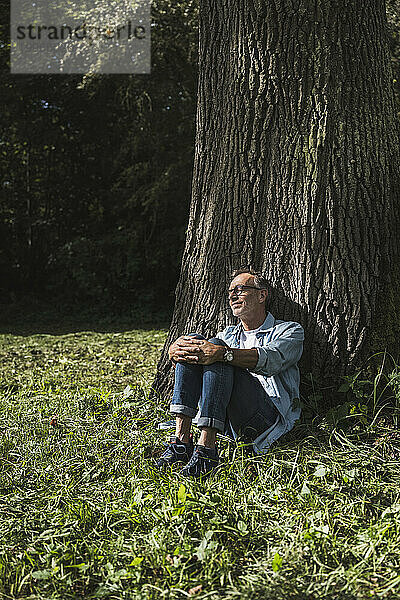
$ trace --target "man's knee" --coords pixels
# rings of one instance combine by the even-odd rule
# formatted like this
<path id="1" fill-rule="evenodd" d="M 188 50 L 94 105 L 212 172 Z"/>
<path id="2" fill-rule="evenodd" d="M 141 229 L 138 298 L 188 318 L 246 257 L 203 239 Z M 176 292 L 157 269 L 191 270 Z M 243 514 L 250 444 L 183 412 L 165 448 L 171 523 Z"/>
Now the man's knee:
<path id="1" fill-rule="evenodd" d="M 218 338 L 212 338 L 208 340 L 208 341 L 216 345 L 227 346 L 227 344 L 222 340 Z M 197 339 L 199 339 L 206 340 L 207 338 L 200 334 L 194 333 L 190 333 L 186 335 L 194 338 Z"/>
<path id="2" fill-rule="evenodd" d="M 222 340 L 218 338 L 212 338 L 208 340 L 208 341 L 216 345 L 225 346 L 227 347 L 228 346 L 225 341 Z"/>

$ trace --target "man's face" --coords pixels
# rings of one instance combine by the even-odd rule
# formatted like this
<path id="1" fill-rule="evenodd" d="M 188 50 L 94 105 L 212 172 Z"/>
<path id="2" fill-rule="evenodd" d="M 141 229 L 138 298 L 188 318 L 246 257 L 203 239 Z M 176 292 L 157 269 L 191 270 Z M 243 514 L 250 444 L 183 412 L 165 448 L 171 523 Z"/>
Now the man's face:
<path id="1" fill-rule="evenodd" d="M 260 311 L 260 307 L 262 306 L 267 295 L 267 290 L 245 289 L 239 294 L 232 292 L 229 298 L 229 303 L 234 316 L 241 318 L 246 317 L 250 317 Z M 233 279 L 228 289 L 232 289 L 237 285 L 241 285 L 254 287 L 254 276 L 243 272 Z"/>

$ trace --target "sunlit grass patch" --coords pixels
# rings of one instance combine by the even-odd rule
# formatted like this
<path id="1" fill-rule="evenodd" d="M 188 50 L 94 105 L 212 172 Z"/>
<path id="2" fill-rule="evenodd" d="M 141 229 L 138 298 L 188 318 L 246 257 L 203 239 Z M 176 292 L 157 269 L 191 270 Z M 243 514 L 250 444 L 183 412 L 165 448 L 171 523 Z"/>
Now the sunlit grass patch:
<path id="1" fill-rule="evenodd" d="M 167 417 L 168 398 L 157 400 L 148 393 L 166 331 L 133 331 L 117 334 L 82 333 L 60 336 L 1 337 L 0 423 L 1 441 L 0 598 L 214 598 L 277 599 L 399 597 L 400 544 L 399 540 L 400 502 L 398 489 L 400 444 L 397 432 L 375 423 L 373 431 L 344 432 L 336 429 L 303 425 L 291 437 L 284 439 L 265 456 L 252 456 L 245 447 L 220 441 L 222 460 L 215 477 L 202 483 L 181 480 L 176 470 L 160 474 L 153 466 L 168 432 L 157 432 L 156 424 Z"/>

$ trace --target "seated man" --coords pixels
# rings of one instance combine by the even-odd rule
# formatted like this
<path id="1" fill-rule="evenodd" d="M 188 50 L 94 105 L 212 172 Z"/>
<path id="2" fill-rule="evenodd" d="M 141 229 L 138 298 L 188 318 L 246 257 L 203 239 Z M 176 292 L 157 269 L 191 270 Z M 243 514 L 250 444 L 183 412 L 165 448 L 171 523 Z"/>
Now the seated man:
<path id="1" fill-rule="evenodd" d="M 253 442 L 253 447 L 256 453 L 265 452 L 272 443 L 291 429 L 300 415 L 300 409 L 295 401 L 299 396 L 299 386 L 300 378 L 297 363 L 302 355 L 304 334 L 303 329 L 298 323 L 276 320 L 266 309 L 267 283 L 263 275 L 248 268 L 235 271 L 228 291 L 229 303 L 234 316 L 240 318 L 237 326 L 229 326 L 210 340 L 195 334 L 181 336 L 169 347 L 169 356 L 175 366 L 175 385 L 170 410 L 176 417 L 176 432 L 166 450 L 157 462 L 158 468 L 164 468 L 178 462 L 186 463 L 180 474 L 196 478 L 209 474 L 218 463 L 218 452 L 216 446 L 216 434 L 220 431 L 234 438 L 241 436 Z M 197 413 L 196 423 L 201 431 L 197 446 L 193 447 L 190 424 Z"/>

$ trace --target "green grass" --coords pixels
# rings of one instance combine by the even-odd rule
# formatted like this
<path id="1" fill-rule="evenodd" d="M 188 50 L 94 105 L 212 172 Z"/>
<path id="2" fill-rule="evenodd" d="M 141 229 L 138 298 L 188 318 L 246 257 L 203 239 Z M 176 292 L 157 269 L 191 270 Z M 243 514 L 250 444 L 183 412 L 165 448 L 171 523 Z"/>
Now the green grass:
<path id="1" fill-rule="evenodd" d="M 123 333 L 82 332 L 65 335 L 0 336 L 1 379 L 0 386 L 1 499 L 0 504 L 0 598 L 65 599 L 80 598 L 141 599 L 177 598 L 322 599 L 400 598 L 400 504 L 399 481 L 400 434 L 382 421 L 344 433 L 321 421 L 319 426 L 300 425 L 265 456 L 250 456 L 245 448 L 221 442 L 222 464 L 216 477 L 203 483 L 183 482 L 176 473 L 162 475 L 151 467 L 167 434 L 156 430 L 155 424 L 167 416 L 167 399 L 159 402 L 149 397 L 149 388 L 166 331 L 136 330 Z"/>

